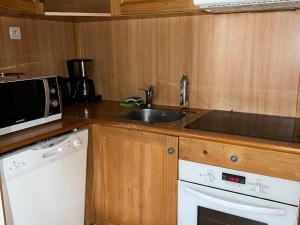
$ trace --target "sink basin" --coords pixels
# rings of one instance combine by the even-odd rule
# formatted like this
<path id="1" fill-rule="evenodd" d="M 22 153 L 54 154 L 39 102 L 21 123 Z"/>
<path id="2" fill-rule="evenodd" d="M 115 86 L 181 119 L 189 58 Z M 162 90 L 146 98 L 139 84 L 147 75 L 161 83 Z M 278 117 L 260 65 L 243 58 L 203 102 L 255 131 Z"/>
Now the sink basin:
<path id="1" fill-rule="evenodd" d="M 126 119 L 140 121 L 150 123 L 164 123 L 176 121 L 181 119 L 185 117 L 186 115 L 184 112 L 172 110 L 162 109 L 140 109 L 130 112 L 122 117 Z"/>

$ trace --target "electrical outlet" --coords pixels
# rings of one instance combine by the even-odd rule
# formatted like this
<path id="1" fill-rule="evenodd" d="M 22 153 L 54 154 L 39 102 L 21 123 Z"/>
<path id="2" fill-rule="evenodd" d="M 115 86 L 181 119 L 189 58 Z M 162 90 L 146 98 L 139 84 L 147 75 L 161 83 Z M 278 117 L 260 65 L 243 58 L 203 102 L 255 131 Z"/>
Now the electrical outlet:
<path id="1" fill-rule="evenodd" d="M 20 27 L 11 27 L 9 28 L 10 38 L 12 40 L 21 40 L 21 31 Z"/>

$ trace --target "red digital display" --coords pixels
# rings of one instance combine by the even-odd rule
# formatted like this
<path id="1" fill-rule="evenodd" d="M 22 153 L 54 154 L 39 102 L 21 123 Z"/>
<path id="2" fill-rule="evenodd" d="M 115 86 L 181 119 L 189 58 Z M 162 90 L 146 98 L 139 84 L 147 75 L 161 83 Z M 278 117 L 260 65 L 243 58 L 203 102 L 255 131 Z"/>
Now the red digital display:
<path id="1" fill-rule="evenodd" d="M 241 179 L 236 177 L 229 177 L 229 181 L 239 183 L 241 182 Z"/>
<path id="2" fill-rule="evenodd" d="M 222 180 L 228 181 L 236 183 L 245 184 L 246 180 L 246 178 L 242 176 L 235 175 L 226 173 L 222 173 Z"/>

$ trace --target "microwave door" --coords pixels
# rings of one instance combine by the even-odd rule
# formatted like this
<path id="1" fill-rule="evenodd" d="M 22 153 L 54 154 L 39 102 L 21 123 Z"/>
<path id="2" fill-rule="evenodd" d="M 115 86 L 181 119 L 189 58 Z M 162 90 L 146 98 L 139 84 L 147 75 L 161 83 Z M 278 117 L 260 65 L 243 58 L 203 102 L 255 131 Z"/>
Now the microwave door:
<path id="1" fill-rule="evenodd" d="M 49 91 L 49 87 L 45 81 L 41 79 L 37 79 L 33 80 L 28 80 L 13 82 L 0 83 L 0 96 L 1 100 L 0 121 L 0 128 L 6 127 L 45 117 L 49 112 L 49 98 L 46 93 L 48 87 Z"/>

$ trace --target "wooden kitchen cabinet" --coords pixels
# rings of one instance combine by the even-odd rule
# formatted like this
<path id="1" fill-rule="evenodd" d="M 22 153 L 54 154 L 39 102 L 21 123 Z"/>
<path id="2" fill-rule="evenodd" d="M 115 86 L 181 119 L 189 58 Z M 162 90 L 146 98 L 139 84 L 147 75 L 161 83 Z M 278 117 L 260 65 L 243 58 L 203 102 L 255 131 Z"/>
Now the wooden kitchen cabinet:
<path id="1" fill-rule="evenodd" d="M 12 12 L 25 13 L 36 14 L 40 14 L 44 12 L 43 3 L 42 3 L 37 0 L 1 0 L 0 3 L 0 11 L 3 12 Z"/>
<path id="2" fill-rule="evenodd" d="M 193 5 L 193 0 L 118 0 L 120 1 L 121 9 L 121 14 L 124 15 L 150 14 L 161 13 L 183 12 L 195 11 L 199 11 L 200 10 Z"/>
<path id="3" fill-rule="evenodd" d="M 45 14 L 48 15 L 75 16 L 110 16 L 111 14 L 111 2 L 112 2 L 117 0 L 84 0 L 86 1 L 78 0 L 71 0 L 67 1 L 55 0 L 44 0 L 45 2 Z"/>
<path id="4" fill-rule="evenodd" d="M 169 136 L 125 129 L 99 126 L 95 126 L 93 130 L 94 136 L 94 174 L 95 196 L 95 210 L 96 224 L 140 225 L 176 225 L 177 217 L 177 188 L 178 138 Z"/>
<path id="5" fill-rule="evenodd" d="M 215 166 L 259 174 L 269 176 L 298 181 L 300 181 L 300 156 L 295 154 L 286 153 L 286 152 L 271 151 L 263 149 L 246 147 L 236 145 L 232 145 L 215 142 L 186 138 L 180 138 L 179 143 L 179 159 L 190 161 L 207 164 Z"/>

